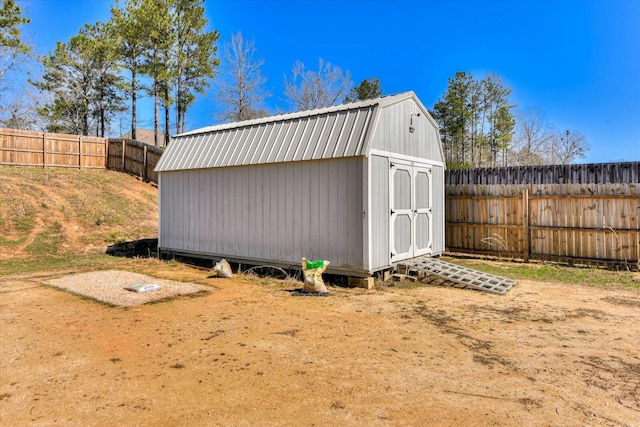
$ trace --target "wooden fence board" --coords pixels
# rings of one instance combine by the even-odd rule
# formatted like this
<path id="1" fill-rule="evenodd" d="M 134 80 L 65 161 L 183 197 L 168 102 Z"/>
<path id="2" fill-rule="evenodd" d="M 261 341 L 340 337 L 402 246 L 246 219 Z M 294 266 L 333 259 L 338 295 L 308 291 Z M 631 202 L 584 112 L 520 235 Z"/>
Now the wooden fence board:
<path id="1" fill-rule="evenodd" d="M 504 185 L 447 186 L 445 199 L 446 241 L 448 250 L 479 253 L 492 253 L 506 256 L 539 259 L 567 258 L 622 263 L 638 263 L 640 256 L 640 184 L 632 183 L 626 184 L 608 183 L 603 184 Z M 522 196 L 526 189 L 527 194 L 525 202 Z"/>
<path id="2" fill-rule="evenodd" d="M 158 176 L 154 169 L 162 154 L 163 150 L 152 145 L 129 139 L 108 139 L 108 153 L 107 168 L 126 172 L 139 177 L 147 181 L 158 184 Z"/>
<path id="3" fill-rule="evenodd" d="M 106 138 L 49 133 L 0 128 L 0 165 L 43 167 L 83 168 L 105 168 Z"/>
<path id="4" fill-rule="evenodd" d="M 157 183 L 157 175 L 153 170 L 163 152 L 160 148 L 132 140 L 108 139 L 98 137 L 28 131 L 0 128 L 0 165 L 17 166 L 101 169 L 106 168 L 125 171 L 149 181 Z"/>

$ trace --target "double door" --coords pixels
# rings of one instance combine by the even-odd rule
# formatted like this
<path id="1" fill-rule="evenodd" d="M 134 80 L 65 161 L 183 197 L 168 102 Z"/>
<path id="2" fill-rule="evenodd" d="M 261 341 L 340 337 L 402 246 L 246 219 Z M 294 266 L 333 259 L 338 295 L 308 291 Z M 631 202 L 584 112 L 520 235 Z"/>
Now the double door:
<path id="1" fill-rule="evenodd" d="M 427 165 L 401 161 L 395 161 L 390 159 L 389 185 L 390 207 L 390 257 L 391 263 L 431 253 L 433 245 L 432 240 L 432 183 L 431 168 Z"/>

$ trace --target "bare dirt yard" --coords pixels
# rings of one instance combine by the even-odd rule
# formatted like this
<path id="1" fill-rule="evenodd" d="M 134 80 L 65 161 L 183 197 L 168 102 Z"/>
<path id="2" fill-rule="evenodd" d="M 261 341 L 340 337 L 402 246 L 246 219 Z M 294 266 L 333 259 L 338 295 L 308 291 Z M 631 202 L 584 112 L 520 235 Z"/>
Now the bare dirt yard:
<path id="1" fill-rule="evenodd" d="M 640 426 L 640 291 L 604 289 L 574 285 L 521 281 L 505 297 L 446 287 L 387 287 L 371 290 L 330 287 L 330 297 L 294 297 L 290 293 L 299 283 L 239 276 L 232 279 L 209 278 L 210 272 L 153 260 L 130 261 L 131 271 L 205 285 L 210 292 L 126 308 L 111 306 L 44 284 L 69 272 L 56 270 L 0 277 L 0 425 L 380 425 L 593 425 Z"/>

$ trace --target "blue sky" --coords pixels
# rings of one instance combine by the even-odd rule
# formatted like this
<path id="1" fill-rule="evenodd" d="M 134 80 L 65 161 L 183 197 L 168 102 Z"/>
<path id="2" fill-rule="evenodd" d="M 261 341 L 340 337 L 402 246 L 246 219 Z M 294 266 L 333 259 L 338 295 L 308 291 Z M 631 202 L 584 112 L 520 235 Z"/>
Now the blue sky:
<path id="1" fill-rule="evenodd" d="M 242 32 L 245 39 L 254 39 L 259 55 L 266 60 L 262 72 L 268 78 L 267 87 L 272 94 L 265 106 L 272 111 L 290 109 L 282 94 L 283 74 L 289 74 L 294 61 L 301 60 L 310 69 L 316 68 L 319 57 L 350 72 L 355 84 L 374 75 L 379 79 L 386 95 L 413 90 L 427 108 L 431 108 L 446 89 L 447 79 L 457 71 L 468 71 L 479 79 L 489 72 L 498 73 L 513 91 L 511 101 L 521 107 L 528 106 L 543 109 L 550 123 L 559 129 L 577 130 L 586 135 L 591 150 L 581 162 L 640 161 L 640 0 L 563 1 L 426 1 L 410 0 L 326 1 L 284 0 L 265 1 L 247 0 L 207 0 L 205 6 L 210 28 L 221 32 L 220 45 L 229 40 L 232 33 Z M 108 21 L 112 0 L 18 0 L 33 22 L 23 30 L 40 55 L 52 50 L 56 41 L 67 41 L 85 22 Z M 215 124 L 213 92 L 199 99 L 187 115 L 187 129 Z M 144 119 L 138 126 L 151 128 L 152 107 L 143 103 L 138 113 Z"/>

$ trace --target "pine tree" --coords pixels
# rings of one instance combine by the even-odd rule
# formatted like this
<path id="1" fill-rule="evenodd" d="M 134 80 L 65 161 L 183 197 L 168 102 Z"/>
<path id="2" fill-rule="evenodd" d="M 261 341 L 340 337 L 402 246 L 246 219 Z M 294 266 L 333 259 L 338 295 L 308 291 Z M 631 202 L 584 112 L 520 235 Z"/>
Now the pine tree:
<path id="1" fill-rule="evenodd" d="M 471 74 L 464 72 L 457 72 L 453 78 L 449 78 L 447 88 L 443 96 L 434 106 L 432 114 L 439 125 L 446 160 L 448 167 L 457 168 L 496 165 L 500 154 L 503 165 L 507 160 L 508 147 L 512 139 L 515 122 L 511 109 L 515 107 L 508 102 L 511 89 L 502 85 L 500 76 L 491 74 L 481 81 L 475 80 Z"/>
<path id="2" fill-rule="evenodd" d="M 105 137 L 108 128 L 108 124 L 115 114 L 125 111 L 126 109 L 123 93 L 125 87 L 116 58 L 116 46 L 110 30 L 107 25 L 99 22 L 93 25 L 87 25 L 79 32 L 88 38 L 93 57 L 95 78 L 94 85 L 94 105 L 93 109 L 96 120 L 96 136 Z"/>
<path id="3" fill-rule="evenodd" d="M 445 155 L 448 166 L 453 168 L 468 167 L 467 150 L 467 142 L 466 135 L 469 129 L 472 116 L 471 111 L 468 107 L 473 79 L 472 75 L 465 72 L 457 72 L 453 78 L 449 78 L 447 89 L 443 98 L 435 104 L 432 113 L 435 120 L 439 123 L 445 151 Z"/>
<path id="4" fill-rule="evenodd" d="M 32 83 L 39 89 L 49 92 L 53 99 L 40 110 L 41 115 L 47 118 L 49 131 L 91 135 L 91 123 L 95 121 L 96 135 L 104 136 L 109 114 L 123 110 L 123 99 L 119 94 L 122 83 L 113 64 L 113 59 L 109 46 L 101 36 L 105 33 L 103 24 L 98 24 L 82 29 L 66 43 L 58 42 L 54 51 L 41 58 L 44 69 L 42 81 Z"/>
<path id="5" fill-rule="evenodd" d="M 13 71 L 17 71 L 21 62 L 23 62 L 31 51 L 31 47 L 21 40 L 21 26 L 30 22 L 30 19 L 22 16 L 22 10 L 14 0 L 2 0 L 2 8 L 0 8 L 0 95 L 5 90 L 6 78 L 8 72 Z"/>
<path id="6" fill-rule="evenodd" d="M 176 38 L 175 74 L 176 86 L 175 96 L 176 110 L 176 129 L 177 133 L 185 132 L 186 112 L 195 100 L 195 93 L 203 94 L 210 84 L 209 80 L 215 76 L 217 68 L 221 63 L 216 56 L 217 52 L 216 42 L 220 36 L 217 31 L 205 31 L 207 20 L 204 16 L 203 0 L 182 0 L 177 3 L 175 14 L 174 27 Z"/>
<path id="7" fill-rule="evenodd" d="M 143 0 L 142 6 L 143 12 L 139 14 L 140 26 L 145 29 L 144 48 L 141 60 L 141 72 L 148 76 L 152 79 L 152 85 L 146 90 L 154 99 L 154 142 L 156 146 L 160 146 L 159 131 L 160 122 L 159 113 L 159 107 L 161 101 L 165 111 L 165 139 L 162 145 L 166 145 L 169 132 L 168 115 L 171 101 L 170 92 L 170 83 L 174 76 L 174 68 L 171 64 L 171 51 L 175 43 L 172 21 L 175 16 L 175 10 L 176 0 Z"/>
<path id="8" fill-rule="evenodd" d="M 352 88 L 350 92 L 347 96 L 344 101 L 345 103 L 377 98 L 383 95 L 383 91 L 380 87 L 380 82 L 376 77 L 372 77 L 361 81 L 359 85 L 354 88 Z"/>
<path id="9" fill-rule="evenodd" d="M 142 70 L 142 60 L 145 49 L 145 41 L 146 33 L 143 24 L 144 4 L 143 0 L 125 0 L 125 4 L 122 7 L 119 0 L 116 0 L 115 6 L 111 8 L 112 18 L 110 25 L 116 45 L 117 56 L 121 64 L 122 68 L 126 69 L 130 74 L 128 94 L 131 100 L 131 138 L 136 140 L 137 116 L 137 106 L 138 92 L 140 91 L 139 82 L 139 74 Z"/>

